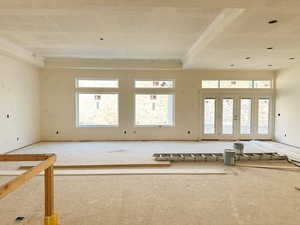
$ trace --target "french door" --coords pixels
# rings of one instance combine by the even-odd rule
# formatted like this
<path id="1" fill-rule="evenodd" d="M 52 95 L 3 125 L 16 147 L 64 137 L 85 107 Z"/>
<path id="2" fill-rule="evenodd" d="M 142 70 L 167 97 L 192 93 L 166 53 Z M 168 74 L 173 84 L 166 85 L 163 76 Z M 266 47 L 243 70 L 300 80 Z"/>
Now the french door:
<path id="1" fill-rule="evenodd" d="M 210 93 L 211 94 L 204 94 L 202 100 L 202 116 L 203 138 L 206 139 L 268 139 L 272 138 L 272 126 L 273 122 L 272 113 L 272 95 L 267 95 L 247 94 L 243 95 L 239 94 L 218 93 L 214 94 Z"/>

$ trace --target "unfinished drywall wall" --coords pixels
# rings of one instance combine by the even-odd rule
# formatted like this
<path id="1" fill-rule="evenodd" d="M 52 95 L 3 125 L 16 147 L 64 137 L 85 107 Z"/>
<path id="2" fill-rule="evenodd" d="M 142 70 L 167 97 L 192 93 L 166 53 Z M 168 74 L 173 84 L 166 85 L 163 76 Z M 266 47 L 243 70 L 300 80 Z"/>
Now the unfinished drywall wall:
<path id="1" fill-rule="evenodd" d="M 41 76 L 41 130 L 42 140 L 196 140 L 200 138 L 201 131 L 200 108 L 200 88 L 202 79 L 273 79 L 273 71 L 209 71 L 187 70 L 154 70 L 150 71 L 136 70 L 104 70 L 82 69 L 57 69 L 53 68 L 43 70 Z M 75 123 L 76 118 L 75 109 L 75 77 L 96 77 L 110 79 L 110 78 L 119 79 L 120 88 L 116 91 L 120 93 L 119 112 L 119 127 L 98 128 L 76 128 Z M 175 127 L 144 127 L 142 128 L 134 126 L 134 94 L 139 92 L 133 86 L 135 79 L 176 79 L 176 89 L 169 92 L 175 92 Z M 123 130 L 127 130 L 125 135 Z"/>
<path id="2" fill-rule="evenodd" d="M 290 68 L 278 71 L 276 78 L 276 111 L 275 130 L 275 134 L 276 140 L 287 144 L 294 145 L 300 147 L 300 134 L 299 130 L 300 126 L 300 122 L 299 118 L 300 112 L 300 75 L 300 65 L 298 65 Z"/>
<path id="3" fill-rule="evenodd" d="M 0 153 L 2 153 L 16 149 L 30 144 L 39 141 L 40 137 L 40 107 L 39 96 L 40 92 L 39 87 L 40 87 L 39 70 L 33 66 L 28 64 L 6 56 L 0 55 L 0 69 L 1 67 L 0 81 Z"/>

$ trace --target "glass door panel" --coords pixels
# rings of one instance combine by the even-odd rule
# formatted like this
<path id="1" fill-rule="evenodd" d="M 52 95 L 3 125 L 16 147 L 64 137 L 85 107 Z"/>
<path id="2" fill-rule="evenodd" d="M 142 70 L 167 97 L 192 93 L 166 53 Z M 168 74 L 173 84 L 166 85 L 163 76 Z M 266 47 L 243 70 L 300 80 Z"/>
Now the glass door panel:
<path id="1" fill-rule="evenodd" d="M 272 113 L 272 97 L 267 95 L 259 95 L 256 93 L 245 93 L 245 95 L 241 95 L 238 93 L 231 93 L 216 93 L 204 95 L 202 104 L 203 136 L 209 139 L 261 139 L 271 138 L 273 117 L 271 117 Z"/>
<path id="2" fill-rule="evenodd" d="M 223 98 L 222 101 L 222 134 L 233 134 L 233 123 L 234 103 L 234 99 L 232 98 Z"/>
<path id="3" fill-rule="evenodd" d="M 216 130 L 216 123 L 215 125 L 216 117 L 216 99 L 212 98 L 208 98 L 204 99 L 204 134 L 215 134 Z"/>
<path id="4" fill-rule="evenodd" d="M 252 112 L 252 99 L 250 98 L 241 98 L 240 101 L 240 134 L 243 135 L 249 135 L 251 134 Z"/>
<path id="5" fill-rule="evenodd" d="M 261 135 L 268 135 L 269 133 L 269 110 L 270 100 L 266 98 L 259 98 L 258 101 L 258 134 Z"/>

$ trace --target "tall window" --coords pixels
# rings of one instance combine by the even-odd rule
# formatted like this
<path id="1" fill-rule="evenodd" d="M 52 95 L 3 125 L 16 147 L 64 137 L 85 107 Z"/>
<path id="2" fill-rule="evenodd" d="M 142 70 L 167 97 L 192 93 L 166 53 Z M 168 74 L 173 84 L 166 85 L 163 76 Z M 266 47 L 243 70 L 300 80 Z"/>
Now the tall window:
<path id="1" fill-rule="evenodd" d="M 118 126 L 119 122 L 119 93 L 112 93 L 112 91 L 107 89 L 111 88 L 115 89 L 119 87 L 118 80 L 111 80 L 89 79 L 77 79 L 76 85 L 77 93 L 77 126 L 80 127 L 115 126 Z"/>
<path id="2" fill-rule="evenodd" d="M 146 91 L 148 93 L 135 93 L 135 126 L 174 126 L 174 94 L 166 93 L 165 89 L 169 89 L 174 87 L 174 81 L 170 80 L 135 80 L 135 88 L 153 89 L 157 88 L 161 90 L 157 90 L 153 93 Z"/>

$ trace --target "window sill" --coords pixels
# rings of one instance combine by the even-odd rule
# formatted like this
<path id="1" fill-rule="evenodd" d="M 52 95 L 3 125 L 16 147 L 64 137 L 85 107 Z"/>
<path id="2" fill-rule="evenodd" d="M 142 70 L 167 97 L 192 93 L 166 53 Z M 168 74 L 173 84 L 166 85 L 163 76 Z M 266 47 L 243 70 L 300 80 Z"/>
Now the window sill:
<path id="1" fill-rule="evenodd" d="M 76 128 L 117 128 L 120 126 L 118 125 L 78 125 L 80 126 L 76 126 Z"/>
<path id="2" fill-rule="evenodd" d="M 173 128 L 176 126 L 174 125 L 135 125 L 136 128 Z"/>

